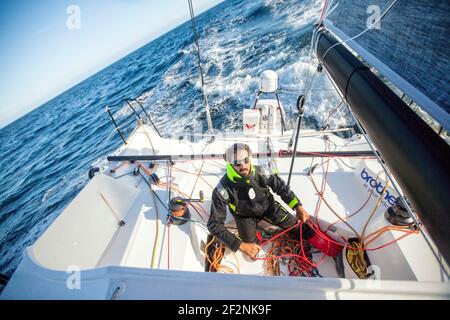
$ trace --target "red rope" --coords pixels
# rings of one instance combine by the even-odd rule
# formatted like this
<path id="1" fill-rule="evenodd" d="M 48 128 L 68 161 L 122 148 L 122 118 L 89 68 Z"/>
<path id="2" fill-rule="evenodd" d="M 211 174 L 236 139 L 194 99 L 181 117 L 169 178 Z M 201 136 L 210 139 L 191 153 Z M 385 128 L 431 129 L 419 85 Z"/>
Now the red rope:
<path id="1" fill-rule="evenodd" d="M 290 257 L 291 259 L 288 263 L 288 269 L 291 276 L 295 276 L 299 275 L 304 272 L 308 272 L 309 273 L 311 269 L 319 266 L 324 260 L 325 253 L 319 261 L 319 262 L 315 263 L 307 257 L 304 251 L 302 232 L 303 234 L 302 225 L 302 221 L 299 220 L 296 224 L 287 229 L 261 244 L 263 246 L 268 243 L 273 241 L 285 234 L 295 227 L 299 226 L 300 230 L 300 241 L 299 245 L 301 246 L 301 255 L 291 253 L 293 248 L 288 248 L 288 253 L 283 253 L 279 255 L 276 255 L 276 259 Z M 297 262 L 297 265 L 300 271 L 294 271 L 291 266 L 295 262 L 293 261 Z M 267 257 L 265 258 L 257 258 L 257 260 L 272 260 L 274 257 Z M 305 261 L 307 265 L 304 264 Z"/>
<path id="2" fill-rule="evenodd" d="M 205 221 L 204 217 L 203 217 L 197 209 L 192 203 L 188 202 L 188 205 L 194 209 L 203 221 Z"/>
<path id="3" fill-rule="evenodd" d="M 363 159 L 371 159 L 375 158 L 375 154 L 374 156 L 361 156 L 345 155 L 327 154 L 322 153 L 318 152 L 301 152 L 304 154 L 315 155 L 320 156 L 326 158 L 334 158 L 332 157 L 341 158 L 346 158 Z"/>
<path id="4" fill-rule="evenodd" d="M 292 229 L 298 225 L 299 225 L 300 221 L 298 222 L 292 226 L 280 233 L 276 235 L 270 239 L 264 242 L 259 246 L 263 247 L 266 244 L 278 238 Z"/>
<path id="5" fill-rule="evenodd" d="M 167 221 L 168 225 L 168 242 L 167 246 L 168 250 L 168 258 L 167 265 L 169 271 L 170 269 L 170 223 L 171 222 Z"/>
<path id="6" fill-rule="evenodd" d="M 412 234 L 416 234 L 416 232 L 407 232 L 407 233 L 396 239 L 390 242 L 378 247 L 374 248 L 367 248 L 364 250 L 369 251 L 373 251 L 381 249 L 386 247 Z"/>
<path id="7" fill-rule="evenodd" d="M 278 249 L 275 243 L 271 250 L 268 253 L 266 257 L 262 258 L 257 258 L 257 260 L 265 260 L 269 261 L 274 259 L 276 260 L 280 258 L 289 258 L 287 265 L 290 276 L 299 276 L 305 273 L 311 275 L 311 270 L 316 267 L 322 263 L 323 257 L 318 263 L 314 263 L 310 258 L 308 258 L 304 252 L 303 243 L 295 240 L 287 240 L 287 242 L 285 241 L 283 246 Z M 302 254 L 297 254 L 293 253 L 293 250 L 300 246 Z M 279 251 L 275 254 L 271 253 L 274 249 Z M 276 238 L 277 238 L 284 234 L 285 232 L 277 235 Z M 302 239 L 302 231 L 300 228 L 300 236 Z M 279 241 L 280 245 L 283 244 L 283 240 Z M 269 240 L 270 241 L 275 240 L 275 237 Z M 297 224 L 293 226 L 294 228 Z"/>
<path id="8" fill-rule="evenodd" d="M 324 4 L 321 15 L 320 20 L 322 20 L 324 15 L 327 4 L 327 0 L 325 0 L 324 3 Z"/>

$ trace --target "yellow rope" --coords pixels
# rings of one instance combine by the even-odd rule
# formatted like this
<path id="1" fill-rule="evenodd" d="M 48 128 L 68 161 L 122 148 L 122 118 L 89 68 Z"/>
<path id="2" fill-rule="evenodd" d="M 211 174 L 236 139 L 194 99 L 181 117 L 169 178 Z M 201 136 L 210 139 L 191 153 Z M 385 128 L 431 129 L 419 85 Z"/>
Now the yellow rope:
<path id="1" fill-rule="evenodd" d="M 389 184 L 390 181 L 388 179 L 384 188 L 376 205 L 369 216 L 365 224 L 360 238 L 364 240 L 364 236 L 369 223 L 369 222 L 373 216 L 380 205 L 383 199 L 385 193 L 389 185 Z"/>
<path id="2" fill-rule="evenodd" d="M 150 192 L 152 196 L 153 202 L 155 207 L 156 219 L 156 228 L 155 237 L 152 255 L 151 266 L 152 270 L 154 268 L 154 264 L 155 260 L 159 236 L 159 215 L 158 206 L 155 197 L 154 193 L 151 187 L 148 188 L 150 188 Z M 151 140 L 151 139 L 147 133 L 144 124 L 143 124 L 141 119 L 138 119 L 139 123 L 142 128 L 144 132 L 144 133 L 149 141 L 153 151 L 153 153 L 155 153 L 155 149 Z M 137 164 L 142 168 L 147 169 L 141 164 Z"/>
<path id="3" fill-rule="evenodd" d="M 154 267 L 154 263 L 156 254 L 156 250 L 158 242 L 159 236 L 159 217 L 158 206 L 155 197 L 154 193 L 151 187 L 150 188 L 150 192 L 152 195 L 153 202 L 155 206 L 156 218 L 156 228 L 155 239 L 153 249 L 151 264 L 151 268 L 153 269 Z"/>
<path id="4" fill-rule="evenodd" d="M 367 274 L 367 263 L 364 257 L 365 250 L 364 249 L 364 245 L 362 241 L 358 240 L 358 242 L 354 242 L 350 245 L 355 249 L 348 248 L 346 254 L 347 260 L 350 266 L 360 279 L 366 279 L 368 275 Z"/>
<path id="5" fill-rule="evenodd" d="M 155 152 L 155 150 L 152 142 L 150 138 L 145 129 L 144 124 L 143 124 L 141 119 L 138 119 L 138 120 L 140 124 L 141 127 L 142 125 L 143 130 L 149 141 L 153 151 L 154 154 Z"/>
<path id="6" fill-rule="evenodd" d="M 347 260 L 352 269 L 357 275 L 361 279 L 367 279 L 368 276 L 367 271 L 367 262 L 364 256 L 365 250 L 364 240 L 365 240 L 374 233 L 365 238 L 364 236 L 370 221 L 382 202 L 385 193 L 389 185 L 389 179 L 384 188 L 377 203 L 373 209 L 366 222 L 363 229 L 360 239 L 356 242 L 351 245 L 354 249 L 348 248 L 346 254 Z"/>
<path id="7" fill-rule="evenodd" d="M 355 234 L 359 239 L 359 235 L 357 231 L 352 227 L 353 226 L 346 221 L 345 220 L 346 218 L 341 217 L 332 207 L 325 198 L 323 194 L 319 191 L 315 182 L 312 176 L 308 176 L 320 198 L 320 196 L 325 204 L 336 217 L 350 228 Z"/>

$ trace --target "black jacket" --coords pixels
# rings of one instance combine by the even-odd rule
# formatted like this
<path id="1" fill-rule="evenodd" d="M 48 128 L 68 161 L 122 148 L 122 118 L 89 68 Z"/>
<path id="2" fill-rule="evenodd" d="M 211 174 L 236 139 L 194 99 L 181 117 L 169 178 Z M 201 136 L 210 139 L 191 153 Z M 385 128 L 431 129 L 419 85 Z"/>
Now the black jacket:
<path id="1" fill-rule="evenodd" d="M 226 228 L 224 224 L 226 219 L 226 208 L 229 207 L 230 211 L 235 217 L 252 218 L 258 219 L 266 215 L 269 210 L 274 207 L 275 200 L 269 189 L 279 195 L 292 209 L 301 204 L 297 197 L 277 174 L 271 174 L 258 166 L 252 166 L 251 173 L 245 179 L 240 176 L 232 169 L 234 176 L 227 173 L 220 181 L 212 193 L 212 200 L 210 216 L 207 225 L 211 234 L 215 236 L 228 247 L 233 251 L 237 251 L 242 241 L 229 231 Z M 231 165 L 227 165 L 228 169 L 232 168 Z"/>

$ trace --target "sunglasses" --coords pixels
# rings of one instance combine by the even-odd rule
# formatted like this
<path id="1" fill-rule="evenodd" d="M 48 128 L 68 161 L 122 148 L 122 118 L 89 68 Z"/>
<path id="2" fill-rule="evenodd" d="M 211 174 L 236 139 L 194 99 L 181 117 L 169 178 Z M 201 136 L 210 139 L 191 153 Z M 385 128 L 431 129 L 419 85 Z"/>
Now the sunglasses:
<path id="1" fill-rule="evenodd" d="M 245 157 L 244 159 L 238 160 L 233 161 L 233 165 L 238 166 L 250 163 L 250 157 Z"/>

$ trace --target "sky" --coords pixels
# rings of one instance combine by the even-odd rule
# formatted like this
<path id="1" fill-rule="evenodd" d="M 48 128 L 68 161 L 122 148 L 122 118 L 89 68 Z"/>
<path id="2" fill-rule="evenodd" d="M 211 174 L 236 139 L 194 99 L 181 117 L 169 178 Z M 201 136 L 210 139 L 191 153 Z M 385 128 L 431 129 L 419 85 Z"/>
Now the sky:
<path id="1" fill-rule="evenodd" d="M 116 61 L 191 18 L 187 0 L 5 0 L 0 2 L 0 129 L 12 122 Z M 223 0 L 193 0 L 194 11 L 197 16 Z"/>

